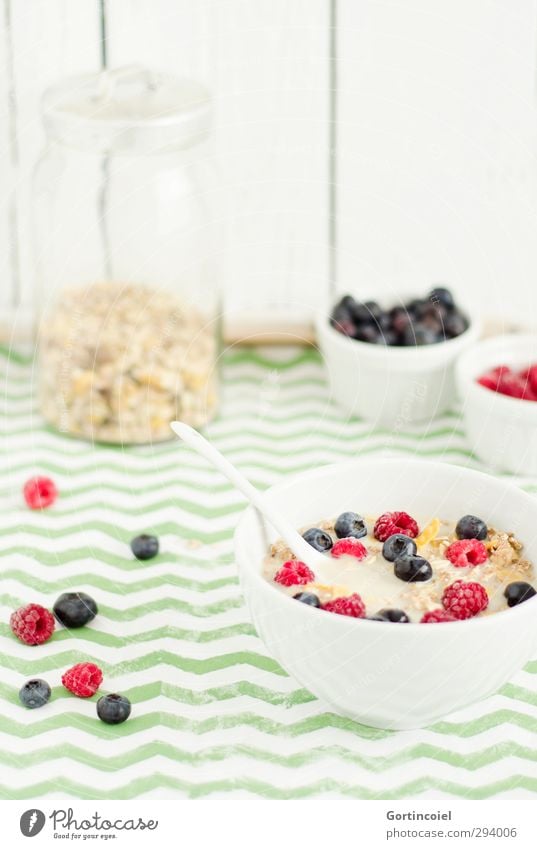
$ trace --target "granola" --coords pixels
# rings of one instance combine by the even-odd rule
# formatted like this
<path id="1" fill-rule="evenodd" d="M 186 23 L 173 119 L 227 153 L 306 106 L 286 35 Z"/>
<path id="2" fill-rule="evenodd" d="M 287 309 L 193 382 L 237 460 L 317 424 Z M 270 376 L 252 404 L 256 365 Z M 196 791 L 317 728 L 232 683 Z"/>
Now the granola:
<path id="1" fill-rule="evenodd" d="M 103 282 L 65 291 L 61 300 L 43 321 L 39 337 L 40 365 L 39 402 L 44 418 L 61 431 L 99 441 L 118 443 L 143 443 L 171 439 L 170 422 L 176 417 L 195 427 L 203 426 L 213 415 L 216 407 L 216 341 L 214 329 L 199 311 L 181 301 L 171 293 L 152 289 L 142 285 Z"/>

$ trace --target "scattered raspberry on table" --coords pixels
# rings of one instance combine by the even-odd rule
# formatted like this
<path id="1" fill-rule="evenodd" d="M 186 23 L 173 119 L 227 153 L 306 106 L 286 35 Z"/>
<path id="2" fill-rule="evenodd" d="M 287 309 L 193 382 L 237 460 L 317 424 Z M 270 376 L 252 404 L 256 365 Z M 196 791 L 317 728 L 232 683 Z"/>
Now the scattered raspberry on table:
<path id="1" fill-rule="evenodd" d="M 58 490 L 55 484 L 50 478 L 41 476 L 35 476 L 27 481 L 23 488 L 23 493 L 26 504 L 33 510 L 44 509 L 52 505 L 56 500 L 58 496 Z"/>
<path id="2" fill-rule="evenodd" d="M 51 637 L 55 627 L 55 620 L 52 614 L 46 609 L 40 605 L 32 603 L 24 607 L 20 608 L 11 614 L 10 621 L 11 630 L 18 639 L 28 645 L 39 645 L 44 643 Z"/>
<path id="3" fill-rule="evenodd" d="M 87 698 L 93 696 L 97 691 L 103 680 L 103 674 L 99 667 L 90 662 L 82 662 L 75 665 L 64 673 L 62 677 L 62 684 L 73 694 L 82 698 Z"/>

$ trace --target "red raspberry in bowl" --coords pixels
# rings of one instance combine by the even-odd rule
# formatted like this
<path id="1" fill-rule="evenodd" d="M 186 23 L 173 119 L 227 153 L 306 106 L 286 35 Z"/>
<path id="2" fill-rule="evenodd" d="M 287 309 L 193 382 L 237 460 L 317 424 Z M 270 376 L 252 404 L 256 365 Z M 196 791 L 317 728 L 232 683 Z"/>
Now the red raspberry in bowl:
<path id="1" fill-rule="evenodd" d="M 463 539 L 454 542 L 446 549 L 445 556 L 451 563 L 457 567 L 471 567 L 479 565 L 486 561 L 488 553 L 484 543 L 476 539 Z"/>
<path id="2" fill-rule="evenodd" d="M 337 541 L 332 547 L 331 551 L 331 555 L 336 558 L 344 556 L 351 556 L 359 560 L 363 560 L 367 555 L 367 549 L 359 540 L 353 537 L 348 537 Z"/>
<path id="3" fill-rule="evenodd" d="M 422 623 L 433 623 L 450 622 L 457 621 L 456 618 L 447 611 L 442 609 L 435 609 L 425 613 L 422 617 L 420 621 Z"/>
<path id="4" fill-rule="evenodd" d="M 364 618 L 366 611 L 365 605 L 359 594 L 355 593 L 349 596 L 336 598 L 324 604 L 322 609 L 330 612 L 355 618 Z"/>
<path id="5" fill-rule="evenodd" d="M 275 582 L 287 587 L 297 585 L 303 585 L 315 580 L 315 576 L 311 569 L 306 564 L 301 561 L 295 560 L 291 560 L 284 563 L 274 577 Z"/>
<path id="6" fill-rule="evenodd" d="M 39 645 L 44 643 L 51 637 L 55 627 L 55 620 L 52 614 L 46 609 L 40 605 L 32 603 L 24 607 L 19 609 L 11 614 L 10 621 L 10 626 L 13 633 L 20 640 L 28 645 Z"/>
<path id="7" fill-rule="evenodd" d="M 75 665 L 65 672 L 62 678 L 62 684 L 73 694 L 82 698 L 87 698 L 93 696 L 97 691 L 103 680 L 103 674 L 99 667 L 90 662 L 82 662 Z"/>
<path id="8" fill-rule="evenodd" d="M 58 495 L 57 487 L 49 477 L 35 476 L 27 481 L 23 488 L 23 494 L 27 505 L 32 509 L 43 509 L 48 507 L 53 504 Z"/>
<path id="9" fill-rule="evenodd" d="M 475 582 L 465 582 L 458 580 L 446 588 L 442 596 L 442 605 L 448 612 L 458 620 L 462 620 L 474 617 L 487 608 L 489 599 L 485 588 L 481 585 Z"/>
<path id="10" fill-rule="evenodd" d="M 419 533 L 419 528 L 417 523 L 410 515 L 405 512 L 399 511 L 383 513 L 377 520 L 375 524 L 373 533 L 376 539 L 382 542 L 394 534 L 403 534 L 414 539 Z"/>

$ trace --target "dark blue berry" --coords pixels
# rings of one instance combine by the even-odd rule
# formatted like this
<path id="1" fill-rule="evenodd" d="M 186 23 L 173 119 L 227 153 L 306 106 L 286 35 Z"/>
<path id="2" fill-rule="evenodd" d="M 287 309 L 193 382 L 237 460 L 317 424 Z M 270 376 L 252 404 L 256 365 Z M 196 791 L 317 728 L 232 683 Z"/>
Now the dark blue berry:
<path id="1" fill-rule="evenodd" d="M 354 336 L 354 338 L 360 341 L 372 344 L 382 344 L 384 343 L 382 330 L 373 324 L 365 324 L 358 327 Z"/>
<path id="2" fill-rule="evenodd" d="M 332 548 L 333 543 L 329 534 L 321 529 L 317 528 L 310 528 L 302 535 L 305 541 L 309 543 L 313 548 L 320 552 L 326 551 Z"/>
<path id="3" fill-rule="evenodd" d="M 447 338 L 455 338 L 465 332 L 468 327 L 468 321 L 459 311 L 454 311 L 446 317 L 444 324 L 444 331 Z"/>
<path id="4" fill-rule="evenodd" d="M 537 594 L 535 589 L 529 584 L 525 582 L 520 581 L 511 583 L 505 589 L 504 593 L 508 606 L 512 607 L 528 600 Z"/>
<path id="5" fill-rule="evenodd" d="M 147 560 L 156 556 L 159 551 L 159 542 L 157 537 L 149 534 L 141 534 L 131 540 L 130 546 L 135 557 L 139 560 Z"/>
<path id="6" fill-rule="evenodd" d="M 360 538 L 367 535 L 367 529 L 363 518 L 359 515 L 353 512 L 348 511 L 340 514 L 335 523 L 335 532 L 338 538 L 344 538 L 351 537 Z"/>
<path id="7" fill-rule="evenodd" d="M 102 721 L 108 724 L 118 724 L 127 720 L 131 712 L 131 703 L 126 697 L 118 694 L 110 694 L 100 697 L 97 703 L 97 714 Z"/>
<path id="8" fill-rule="evenodd" d="M 419 346 L 438 343 L 442 339 L 434 329 L 421 322 L 415 322 L 408 326 L 404 332 L 402 337 L 404 346 Z"/>
<path id="9" fill-rule="evenodd" d="M 293 596 L 294 599 L 299 601 L 310 606 L 320 608 L 321 604 L 320 600 L 316 594 L 308 592 L 301 592 Z"/>
<path id="10" fill-rule="evenodd" d="M 399 558 L 409 555 L 415 555 L 417 551 L 417 546 L 413 539 L 403 534 L 393 534 L 385 540 L 382 550 L 383 557 L 388 561 L 393 562 Z"/>
<path id="11" fill-rule="evenodd" d="M 375 615 L 385 621 L 407 623 L 411 621 L 408 616 L 403 610 L 397 609 L 382 609 Z"/>
<path id="12" fill-rule="evenodd" d="M 69 628 L 75 628 L 82 627 L 95 618 L 98 611 L 97 603 L 88 595 L 82 592 L 69 592 L 63 594 L 58 598 L 53 607 L 53 612 L 60 623 Z"/>
<path id="13" fill-rule="evenodd" d="M 384 311 L 382 309 L 376 301 L 366 301 L 363 306 L 367 311 L 371 319 L 377 322 L 380 321 Z"/>
<path id="14" fill-rule="evenodd" d="M 31 679 L 25 683 L 19 692 L 19 698 L 23 705 L 30 709 L 38 708 L 46 704 L 50 698 L 51 694 L 51 689 L 47 682 L 41 679 Z"/>
<path id="15" fill-rule="evenodd" d="M 426 559 L 418 555 L 409 555 L 396 559 L 394 566 L 394 575 L 405 582 L 421 582 L 430 580 L 433 574 L 431 565 Z"/>
<path id="16" fill-rule="evenodd" d="M 429 294 L 429 299 L 432 303 L 441 305 L 451 311 L 455 306 L 455 302 L 452 294 L 449 289 L 442 287 L 434 287 Z"/>
<path id="17" fill-rule="evenodd" d="M 462 517 L 457 523 L 455 531 L 458 539 L 472 539 L 483 540 L 487 537 L 488 529 L 486 523 L 481 519 L 473 515 L 469 514 Z"/>

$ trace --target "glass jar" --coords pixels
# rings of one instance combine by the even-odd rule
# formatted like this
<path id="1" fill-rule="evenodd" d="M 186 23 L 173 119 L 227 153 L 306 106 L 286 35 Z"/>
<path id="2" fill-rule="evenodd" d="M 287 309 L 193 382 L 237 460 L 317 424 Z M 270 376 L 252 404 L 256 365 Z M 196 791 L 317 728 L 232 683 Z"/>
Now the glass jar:
<path id="1" fill-rule="evenodd" d="M 43 418 L 62 432 L 109 443 L 144 443 L 172 438 L 169 422 L 176 418 L 200 428 L 214 415 L 217 401 L 216 366 L 219 342 L 219 300 L 216 286 L 208 196 L 212 188 L 207 146 L 212 105 L 207 90 L 198 83 L 130 67 L 100 74 L 71 78 L 49 89 L 44 96 L 43 113 L 48 145 L 36 167 L 33 183 L 39 311 L 39 399 Z"/>

